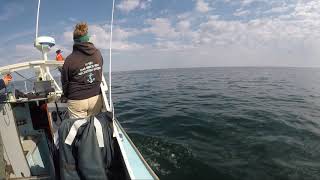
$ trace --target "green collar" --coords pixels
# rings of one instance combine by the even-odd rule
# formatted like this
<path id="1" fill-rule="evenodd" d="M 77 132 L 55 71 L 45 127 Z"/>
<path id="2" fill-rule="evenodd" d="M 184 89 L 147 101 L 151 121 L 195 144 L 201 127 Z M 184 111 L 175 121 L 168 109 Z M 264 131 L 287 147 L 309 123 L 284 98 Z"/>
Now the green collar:
<path id="1" fill-rule="evenodd" d="M 87 34 L 78 38 L 74 39 L 74 42 L 89 42 L 90 38 Z"/>

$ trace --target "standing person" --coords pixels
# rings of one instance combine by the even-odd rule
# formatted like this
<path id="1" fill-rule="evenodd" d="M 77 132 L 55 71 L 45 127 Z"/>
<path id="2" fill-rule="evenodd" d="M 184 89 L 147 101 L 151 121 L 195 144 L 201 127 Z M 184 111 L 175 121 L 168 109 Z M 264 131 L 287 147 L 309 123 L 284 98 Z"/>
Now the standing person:
<path id="1" fill-rule="evenodd" d="M 56 52 L 56 60 L 59 61 L 64 61 L 64 59 L 62 55 L 62 52 L 59 48 Z"/>
<path id="2" fill-rule="evenodd" d="M 103 59 L 101 54 L 99 50 L 94 47 L 93 43 L 89 42 L 88 29 L 87 23 L 78 23 L 75 27 L 73 34 L 73 38 L 74 42 L 73 49 L 72 53 L 67 57 L 63 66 L 61 74 L 61 78 L 64 96 L 68 99 L 68 109 L 70 118 L 83 118 L 87 116 L 94 115 L 100 112 L 102 108 L 102 98 L 101 93 L 100 86 L 102 79 L 102 73 Z"/>
<path id="3" fill-rule="evenodd" d="M 64 59 L 62 55 L 62 50 L 58 49 L 56 52 L 56 61 L 64 61 Z M 58 67 L 59 72 L 63 71 L 62 70 L 62 67 Z"/>
<path id="4" fill-rule="evenodd" d="M 5 75 L 1 80 L 0 78 L 0 90 L 5 88 L 11 81 L 12 80 L 12 76 L 9 74 Z"/>

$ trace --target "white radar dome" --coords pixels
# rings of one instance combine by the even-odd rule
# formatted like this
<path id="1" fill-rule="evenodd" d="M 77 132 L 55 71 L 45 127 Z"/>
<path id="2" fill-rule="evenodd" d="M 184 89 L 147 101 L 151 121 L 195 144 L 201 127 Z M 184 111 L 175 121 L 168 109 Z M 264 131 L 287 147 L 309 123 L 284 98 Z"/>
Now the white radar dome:
<path id="1" fill-rule="evenodd" d="M 35 41 L 34 45 L 38 50 L 46 52 L 49 52 L 52 46 L 53 47 L 55 45 L 55 41 L 54 38 L 47 36 L 40 36 L 35 39 Z"/>

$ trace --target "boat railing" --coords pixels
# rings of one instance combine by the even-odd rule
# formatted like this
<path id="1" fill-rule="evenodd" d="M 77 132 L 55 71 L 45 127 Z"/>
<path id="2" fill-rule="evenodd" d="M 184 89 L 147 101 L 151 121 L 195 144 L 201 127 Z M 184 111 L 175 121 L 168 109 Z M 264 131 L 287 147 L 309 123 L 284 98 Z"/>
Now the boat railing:
<path id="1" fill-rule="evenodd" d="M 5 74 L 11 73 L 17 71 L 19 71 L 27 69 L 36 68 L 40 66 L 53 67 L 60 67 L 62 66 L 64 62 L 63 61 L 47 60 L 46 61 L 42 60 L 33 60 L 35 61 L 31 61 L 19 63 L 9 65 L 0 67 L 0 74 L 4 75 Z"/>
<path id="2" fill-rule="evenodd" d="M 16 72 L 28 69 L 34 69 L 37 77 L 36 81 L 43 80 L 49 80 L 53 82 L 55 87 L 55 93 L 58 94 L 62 94 L 62 91 L 60 87 L 56 81 L 53 77 L 50 71 L 50 68 L 57 68 L 62 66 L 64 62 L 63 61 L 47 60 L 33 60 L 35 61 L 31 61 L 13 64 L 1 67 L 0 68 L 0 73 L 1 75 L 10 74 L 14 72 Z"/>

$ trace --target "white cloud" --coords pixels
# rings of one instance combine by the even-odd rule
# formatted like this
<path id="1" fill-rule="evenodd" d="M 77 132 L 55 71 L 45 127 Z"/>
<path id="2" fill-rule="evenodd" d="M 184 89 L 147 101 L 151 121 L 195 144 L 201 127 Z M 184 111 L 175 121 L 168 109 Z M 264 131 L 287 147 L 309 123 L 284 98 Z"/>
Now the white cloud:
<path id="1" fill-rule="evenodd" d="M 267 13 L 272 13 L 270 14 L 277 13 L 283 13 L 287 12 L 290 8 L 289 6 L 282 6 L 278 7 L 274 7 L 268 11 L 264 12 Z"/>
<path id="2" fill-rule="evenodd" d="M 15 45 L 14 54 L 13 58 L 18 59 L 17 63 L 18 62 L 26 61 L 37 60 L 42 59 L 42 54 L 39 50 L 34 47 L 32 43 L 27 43 L 29 44 L 19 44 Z M 60 44 L 55 46 L 49 51 L 48 55 L 48 59 L 51 60 L 55 60 L 55 55 L 56 55 L 55 51 L 59 49 L 63 50 L 63 55 L 66 56 L 71 53 L 72 47 L 73 46 L 68 46 L 60 45 Z"/>
<path id="3" fill-rule="evenodd" d="M 316 50 L 320 48 L 320 21 L 319 23 L 320 13 L 318 10 L 320 7 L 320 2 L 314 0 L 306 2 L 301 1 L 297 3 L 291 4 L 280 3 L 276 4 L 274 0 L 270 4 L 270 8 L 260 12 L 271 14 L 263 17 L 248 17 L 247 21 L 224 20 L 222 16 L 214 14 L 206 15 L 207 18 L 195 17 L 199 19 L 193 19 L 191 13 L 185 13 L 169 18 L 164 18 L 148 19 L 145 23 L 151 26 L 144 29 L 144 32 L 151 33 L 155 36 L 154 41 L 154 48 L 160 50 L 166 50 L 167 54 L 183 53 L 189 58 L 187 51 L 200 55 L 194 59 L 204 59 L 203 63 L 214 65 L 214 63 L 210 63 L 208 59 L 226 59 L 221 62 L 215 61 L 217 65 L 263 65 L 268 66 L 272 65 L 287 66 L 310 66 L 315 65 L 320 66 L 318 59 L 320 53 Z M 240 8 L 238 11 L 235 11 L 235 15 L 243 16 L 252 13 L 247 9 Z M 259 0 L 255 1 L 244 1 L 245 5 L 256 2 L 261 2 L 268 3 L 267 1 Z M 277 15 L 273 13 L 286 13 L 285 16 L 283 14 Z M 238 58 L 242 59 L 237 62 Z"/>
<path id="4" fill-rule="evenodd" d="M 6 50 L 8 53 L 0 58 L 0 65 L 7 65 L 9 62 L 5 59 L 15 59 L 14 63 L 32 60 L 41 59 L 41 53 L 34 47 L 32 43 L 26 44 L 16 44 L 13 49 L 6 48 Z M 128 41 L 128 38 L 140 33 L 134 29 L 133 30 L 129 29 L 123 29 L 119 27 L 114 27 L 113 38 L 113 42 L 112 46 L 114 50 L 119 51 L 127 51 L 138 50 L 142 48 L 142 46 L 136 43 Z M 89 30 L 90 40 L 94 43 L 96 47 L 106 52 L 109 50 L 109 42 L 110 38 L 109 27 L 108 25 L 104 27 L 99 25 L 89 25 Z M 72 51 L 73 41 L 73 31 L 68 28 L 59 36 L 54 37 L 60 40 L 59 44 L 53 47 L 48 54 L 48 59 L 53 60 L 55 59 L 55 50 L 59 49 L 63 50 L 63 54 L 66 58 Z"/>
<path id="5" fill-rule="evenodd" d="M 140 4 L 140 8 L 142 9 L 146 9 L 150 7 L 151 5 L 152 0 L 148 0 L 146 1 L 141 1 Z"/>
<path id="6" fill-rule="evenodd" d="M 282 2 L 286 2 L 288 0 L 241 0 L 239 1 L 242 7 L 247 7 L 252 5 L 256 3 L 257 4 L 259 3 L 270 4 Z"/>
<path id="7" fill-rule="evenodd" d="M 209 5 L 209 3 L 208 3 L 203 0 L 197 0 L 196 3 L 196 10 L 200 12 L 205 13 L 209 11 L 210 10 Z"/>
<path id="8" fill-rule="evenodd" d="M 158 18 L 154 19 L 150 19 L 146 20 L 146 23 L 150 25 L 150 27 L 145 29 L 144 28 L 144 32 L 152 33 L 157 36 L 157 37 L 161 39 L 168 38 L 174 38 L 178 35 L 174 28 L 173 28 L 169 19 L 165 18 Z"/>
<path id="9" fill-rule="evenodd" d="M 242 3 L 243 6 L 247 6 L 253 3 L 253 2 L 257 2 L 259 0 L 243 0 Z"/>
<path id="10" fill-rule="evenodd" d="M 214 18 L 208 18 L 197 26 L 192 29 L 190 21 L 188 21 L 189 15 L 185 13 L 179 16 L 180 21 L 174 24 L 172 23 L 173 19 L 160 18 L 146 21 L 152 26 L 148 30 L 160 38 L 166 37 L 166 39 L 180 41 L 181 34 L 189 36 L 190 43 L 195 43 L 192 45 L 197 46 L 200 44 L 235 44 L 233 43 L 241 44 L 245 46 L 265 46 L 274 46 L 274 44 L 285 45 L 289 47 L 291 42 L 299 41 L 303 42 L 307 37 L 313 37 L 314 42 L 320 35 L 320 11 L 317 10 L 320 8 L 320 1 L 313 0 L 308 2 L 302 1 L 284 7 L 285 3 L 281 3 L 278 9 L 274 6 L 266 11 L 286 12 L 287 8 L 294 10 L 284 17 L 283 15 L 266 17 L 249 19 L 248 21 L 223 20 L 220 16 L 214 16 Z M 235 13 L 235 15 L 245 15 L 251 12 L 248 10 L 244 10 L 240 8 Z M 263 0 L 247 0 L 242 2 L 246 4 L 259 1 L 262 2 L 267 2 Z"/>
<path id="11" fill-rule="evenodd" d="M 138 44 L 131 42 L 128 41 L 128 37 L 129 38 L 139 33 L 137 30 L 133 29 L 123 29 L 120 27 L 114 27 L 113 32 L 113 41 L 112 48 L 116 50 L 129 50 L 142 48 Z M 94 24 L 93 25 L 89 25 L 89 31 L 90 41 L 95 44 L 96 47 L 101 49 L 108 50 L 110 46 L 109 41 L 110 43 L 110 26 L 108 25 L 103 26 Z M 73 31 L 67 30 L 66 30 L 61 37 L 63 42 L 61 42 L 61 45 L 65 47 L 72 47 L 73 41 Z M 71 48 L 66 48 L 69 49 Z"/>
<path id="12" fill-rule="evenodd" d="M 242 8 L 239 9 L 232 15 L 237 16 L 245 16 L 249 15 L 251 11 L 247 10 L 242 10 Z"/>
<path id="13" fill-rule="evenodd" d="M 190 25 L 191 27 L 190 21 L 187 20 L 183 20 L 177 23 L 177 30 L 181 32 L 185 32 L 190 30 Z"/>
<path id="14" fill-rule="evenodd" d="M 320 10 L 319 12 L 320 5 L 320 1 L 312 0 L 314 1 L 307 1 L 309 2 L 302 1 L 298 1 L 300 2 L 296 5 L 295 10 L 293 14 L 296 18 L 303 19 L 308 19 L 313 21 L 316 23 L 317 23 L 320 17 Z"/>
<path id="15" fill-rule="evenodd" d="M 63 37 L 64 43 L 65 43 L 69 44 L 73 42 L 73 32 L 71 31 L 66 31 L 63 33 Z"/>
<path id="16" fill-rule="evenodd" d="M 136 9 L 145 9 L 150 6 L 150 5 L 152 1 L 153 0 L 122 0 L 117 6 L 117 8 L 125 12 L 129 12 Z"/>
<path id="17" fill-rule="evenodd" d="M 116 50 L 130 50 L 142 48 L 138 44 L 131 42 L 128 41 L 128 38 L 132 36 L 138 32 L 133 31 L 129 31 L 121 28 L 119 27 L 115 27 L 113 31 L 113 37 L 112 48 Z M 110 41 L 110 37 L 109 28 L 107 27 L 105 28 L 101 26 L 95 25 L 91 25 L 89 28 L 91 38 L 90 39 L 96 46 L 97 47 L 101 49 L 109 49 L 110 45 L 109 43 Z"/>
<path id="18" fill-rule="evenodd" d="M 133 10 L 139 6 L 140 0 L 125 0 L 121 1 L 120 5 L 119 3 L 117 7 L 121 10 L 128 12 L 132 10 Z"/>

